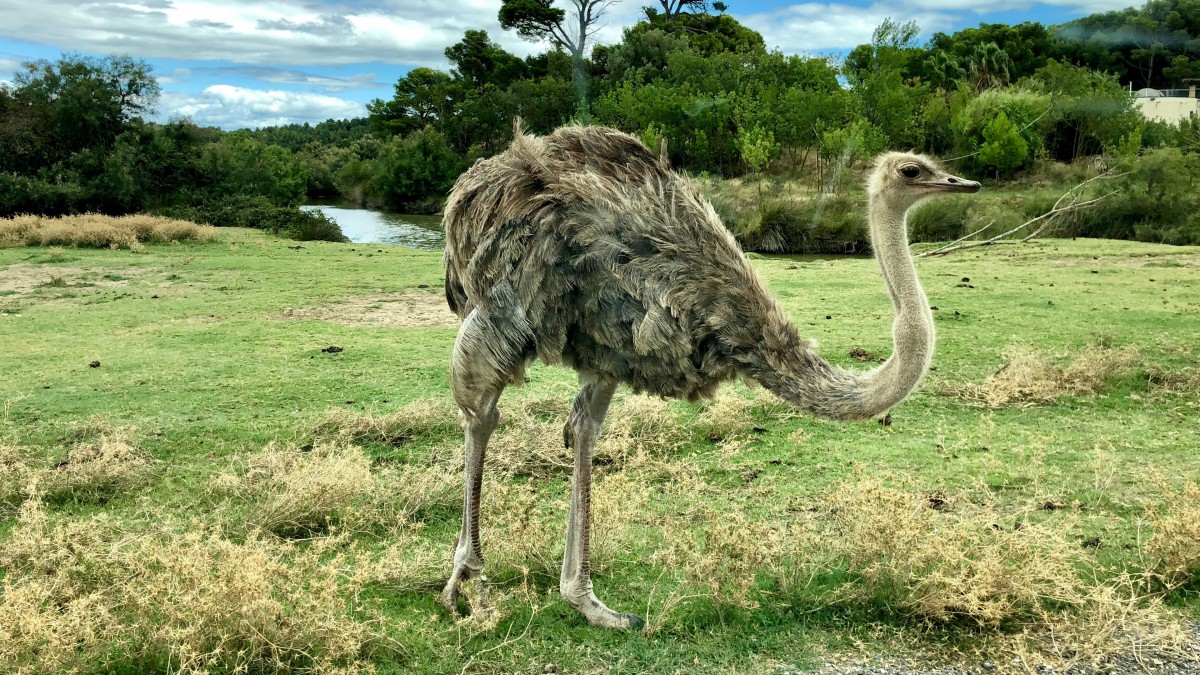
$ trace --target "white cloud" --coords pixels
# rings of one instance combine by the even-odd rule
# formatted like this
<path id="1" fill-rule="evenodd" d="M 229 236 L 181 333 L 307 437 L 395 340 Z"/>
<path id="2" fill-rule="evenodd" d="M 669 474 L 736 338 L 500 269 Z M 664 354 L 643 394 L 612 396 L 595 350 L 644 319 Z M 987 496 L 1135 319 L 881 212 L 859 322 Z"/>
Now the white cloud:
<path id="1" fill-rule="evenodd" d="M 14 76 L 22 64 L 22 60 L 17 58 L 9 58 L 13 55 L 0 55 L 0 86 L 7 86 L 12 85 Z"/>
<path id="2" fill-rule="evenodd" d="M 331 0 L 269 0 L 260 3 L 223 0 L 96 2 L 77 2 L 73 0 L 0 0 L 0 36 L 96 53 L 123 53 L 138 58 L 185 58 L 191 60 L 213 60 L 272 66 L 340 65 L 378 61 L 408 65 L 445 66 L 444 48 L 460 40 L 467 29 L 485 29 L 494 40 L 520 55 L 534 52 L 537 47 L 500 28 L 496 17 L 499 4 L 494 0 L 385 0 L 360 7 Z"/>
<path id="3" fill-rule="evenodd" d="M 907 0 L 901 4 L 917 9 L 936 10 L 969 10 L 979 14 L 1001 11 L 1025 9 L 1038 5 L 1047 5 L 1078 10 L 1082 14 L 1088 14 L 1122 9 L 1133 6 L 1141 6 L 1144 2 L 1130 2 L 1130 0 Z"/>
<path id="4" fill-rule="evenodd" d="M 859 7 L 842 4 L 814 3 L 801 3 L 767 12 L 737 17 L 746 25 L 760 32 L 763 36 L 768 48 L 778 48 L 787 53 L 818 53 L 831 50 L 852 48 L 869 41 L 875 28 L 888 17 L 902 23 L 915 19 L 926 34 L 954 26 L 955 18 L 952 14 L 928 11 L 915 11 L 900 4 L 876 5 Z"/>
<path id="5" fill-rule="evenodd" d="M 760 32 L 769 48 L 777 48 L 789 53 L 809 53 L 852 48 L 869 41 L 875 28 L 888 17 L 900 22 L 916 21 L 926 36 L 938 31 L 947 31 L 959 24 L 965 14 L 984 14 L 989 12 L 1029 8 L 1035 5 L 1050 5 L 1073 8 L 1084 14 L 1119 9 L 1134 5 L 1128 0 L 899 0 L 894 2 L 878 2 L 865 7 L 836 3 L 808 2 L 794 4 L 766 12 L 736 16 L 746 25 Z"/>
<path id="6" fill-rule="evenodd" d="M 364 106 L 356 102 L 334 97 L 310 93 L 273 90 L 257 90 L 228 85 L 211 85 L 198 94 L 168 92 L 163 94 L 160 108 L 170 114 L 190 117 L 194 123 L 203 126 L 213 126 L 229 129 L 268 126 L 308 122 L 314 124 L 325 120 L 360 117 L 366 114 Z"/>

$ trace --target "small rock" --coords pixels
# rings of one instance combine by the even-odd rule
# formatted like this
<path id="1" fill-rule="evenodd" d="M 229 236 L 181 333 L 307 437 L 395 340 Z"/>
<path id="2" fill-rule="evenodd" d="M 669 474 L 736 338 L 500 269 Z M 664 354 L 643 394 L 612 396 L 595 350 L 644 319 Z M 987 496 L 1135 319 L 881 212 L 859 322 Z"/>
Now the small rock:
<path id="1" fill-rule="evenodd" d="M 995 664 L 990 661 L 984 661 L 981 665 L 984 670 L 988 671 L 992 671 L 996 668 Z"/>
<path id="2" fill-rule="evenodd" d="M 101 367 L 101 363 L 98 359 L 93 361 L 89 363 L 89 368 L 99 368 Z"/>

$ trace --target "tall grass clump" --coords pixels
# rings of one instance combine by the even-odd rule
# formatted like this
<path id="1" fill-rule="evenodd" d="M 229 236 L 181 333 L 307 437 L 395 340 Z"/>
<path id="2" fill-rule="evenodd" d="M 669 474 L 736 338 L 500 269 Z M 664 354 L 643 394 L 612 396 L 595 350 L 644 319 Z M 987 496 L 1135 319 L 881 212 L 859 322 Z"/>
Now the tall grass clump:
<path id="1" fill-rule="evenodd" d="M 870 250 L 865 207 L 844 195 L 823 195 L 812 198 L 774 199 L 765 202 L 757 209 L 749 209 L 733 223 L 726 222 L 745 250 L 775 253 L 832 253 L 847 254 L 862 253 Z"/>
<path id="2" fill-rule="evenodd" d="M 102 248 L 134 248 L 146 243 L 164 243 L 176 241 L 211 241 L 217 238 L 216 230 L 209 226 L 175 219 L 146 215 L 134 215 L 115 217 L 96 214 L 84 214 L 53 218 L 25 215 L 0 220 L 0 246 L 68 246 Z"/>
<path id="3" fill-rule="evenodd" d="M 393 413 L 381 414 L 335 409 L 329 411 L 316 423 L 313 432 L 317 439 L 336 439 L 343 442 L 366 445 L 400 446 L 419 440 L 434 440 L 453 435 L 460 430 L 458 412 L 452 401 L 447 398 L 433 398 L 411 402 Z"/>

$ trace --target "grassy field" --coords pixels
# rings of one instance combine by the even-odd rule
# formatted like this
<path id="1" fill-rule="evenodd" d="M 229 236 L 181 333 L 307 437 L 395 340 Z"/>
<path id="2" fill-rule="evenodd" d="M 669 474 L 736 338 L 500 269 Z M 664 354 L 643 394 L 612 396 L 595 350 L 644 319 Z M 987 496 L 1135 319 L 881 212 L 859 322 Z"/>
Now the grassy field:
<path id="1" fill-rule="evenodd" d="M 397 247 L 291 242 L 244 230 L 223 230 L 216 242 L 148 245 L 120 249 L 0 248 L 0 668 L 2 672 L 364 670 L 384 672 L 787 672 L 879 653 L 1019 669 L 1116 657 L 1180 658 L 1188 625 L 1199 617 L 1200 539 L 1200 250 L 1123 242 L 1051 240 L 918 261 L 940 333 L 934 369 L 923 388 L 882 423 L 831 423 L 793 414 L 762 392 L 732 385 L 712 404 L 690 406 L 619 394 L 597 457 L 594 575 L 598 596 L 614 609 L 646 615 L 649 630 L 633 634 L 591 629 L 556 596 L 570 476 L 560 431 L 575 385 L 569 370 L 534 366 L 527 385 L 507 391 L 485 483 L 483 537 L 495 610 L 455 619 L 435 602 L 459 525 L 461 439 L 448 394 L 447 363 L 456 328 L 441 298 L 440 255 Z M 872 259 L 755 258 L 798 327 L 835 363 L 864 368 L 890 351 L 891 307 Z"/>

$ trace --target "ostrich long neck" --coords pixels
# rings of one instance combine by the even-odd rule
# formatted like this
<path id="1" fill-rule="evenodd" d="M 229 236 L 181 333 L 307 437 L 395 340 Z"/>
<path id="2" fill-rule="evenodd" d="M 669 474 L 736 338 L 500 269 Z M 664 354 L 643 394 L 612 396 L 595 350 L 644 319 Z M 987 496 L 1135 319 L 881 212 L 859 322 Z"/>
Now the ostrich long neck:
<path id="1" fill-rule="evenodd" d="M 770 365 L 754 375 L 762 384 L 785 400 L 821 416 L 836 419 L 860 419 L 878 416 L 900 402 L 916 387 L 929 367 L 934 347 L 934 324 L 928 301 L 918 280 L 908 246 L 904 211 L 873 195 L 870 204 L 870 232 L 873 249 L 891 296 L 896 314 L 893 324 L 893 354 L 881 366 L 866 372 L 853 372 L 834 367 L 811 351 L 806 344 L 788 337 L 796 334 L 792 326 L 780 327 L 767 337 L 767 350 L 784 352 L 764 355 Z"/>

